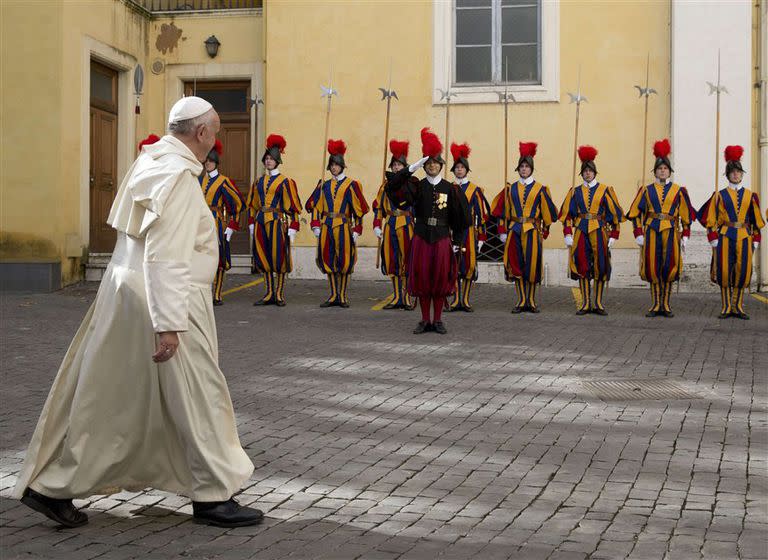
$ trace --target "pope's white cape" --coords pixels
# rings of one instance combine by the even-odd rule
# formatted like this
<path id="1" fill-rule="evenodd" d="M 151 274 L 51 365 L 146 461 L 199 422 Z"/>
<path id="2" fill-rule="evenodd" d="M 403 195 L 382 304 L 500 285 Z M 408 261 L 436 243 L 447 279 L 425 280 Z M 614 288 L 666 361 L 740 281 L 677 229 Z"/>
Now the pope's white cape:
<path id="1" fill-rule="evenodd" d="M 196 179 L 202 168 L 190 150 L 176 138 L 167 135 L 154 145 L 146 146 L 121 185 L 108 220 L 118 232 L 117 244 L 95 299 L 72 342 L 61 365 L 32 438 L 13 496 L 19 497 L 27 486 L 51 498 L 77 498 L 148 487 L 179 493 L 199 502 L 228 500 L 250 476 L 254 467 L 240 445 L 227 383 L 218 366 L 218 344 L 210 288 L 218 263 L 218 248 L 213 218 Z M 157 364 L 152 361 L 156 341 L 155 332 L 179 331 L 180 347 L 169 361 Z"/>

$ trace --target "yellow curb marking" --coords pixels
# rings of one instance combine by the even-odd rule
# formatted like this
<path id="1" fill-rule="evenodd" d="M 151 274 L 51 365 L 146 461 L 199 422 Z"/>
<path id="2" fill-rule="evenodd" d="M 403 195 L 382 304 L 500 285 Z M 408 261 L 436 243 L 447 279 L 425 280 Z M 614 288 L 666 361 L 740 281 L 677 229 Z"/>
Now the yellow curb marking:
<path id="1" fill-rule="evenodd" d="M 228 295 L 248 288 L 256 286 L 264 282 L 263 276 L 261 279 L 241 285 L 228 290 L 222 292 L 222 296 Z"/>
<path id="2" fill-rule="evenodd" d="M 577 310 L 581 308 L 581 293 L 579 288 L 573 287 L 572 286 L 571 292 L 572 290 L 572 294 L 575 304 Z"/>
<path id="3" fill-rule="evenodd" d="M 768 304 L 768 297 L 763 296 L 763 295 L 752 293 L 752 296 L 760 301 L 765 304 Z"/>
<path id="4" fill-rule="evenodd" d="M 386 297 L 382 300 L 378 302 L 371 307 L 371 310 L 375 311 L 379 311 L 383 309 L 383 307 L 392 301 L 395 297 L 391 295 Z"/>

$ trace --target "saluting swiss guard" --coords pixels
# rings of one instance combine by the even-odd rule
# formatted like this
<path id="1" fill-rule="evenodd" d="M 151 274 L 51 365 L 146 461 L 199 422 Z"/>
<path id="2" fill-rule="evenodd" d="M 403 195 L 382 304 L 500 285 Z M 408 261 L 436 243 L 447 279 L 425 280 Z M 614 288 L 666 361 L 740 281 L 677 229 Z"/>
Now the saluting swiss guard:
<path id="1" fill-rule="evenodd" d="M 233 182 L 218 171 L 220 157 L 223 152 L 223 147 L 220 141 L 216 140 L 214 147 L 209 153 L 205 162 L 205 172 L 199 178 L 204 195 L 215 219 L 219 246 L 219 265 L 214 280 L 214 286 L 213 305 L 222 305 L 222 288 L 224 280 L 225 271 L 231 268 L 230 240 L 234 232 L 239 229 L 239 215 L 244 206 L 243 197 Z"/>
<path id="2" fill-rule="evenodd" d="M 519 180 L 507 185 L 494 199 L 492 207 L 492 215 L 499 219 L 498 230 L 501 240 L 504 244 L 504 264 L 505 276 L 508 281 L 514 282 L 518 298 L 517 305 L 512 309 L 512 313 L 529 312 L 538 313 L 539 309 L 536 300 L 537 285 L 541 283 L 543 256 L 542 252 L 543 240 L 548 237 L 551 224 L 557 220 L 558 213 L 548 187 L 535 180 L 533 174 L 537 144 L 532 142 L 521 142 L 519 146 L 520 156 L 516 170 L 520 176 Z"/>
<path id="3" fill-rule="evenodd" d="M 646 314 L 647 317 L 663 316 L 670 317 L 674 316 L 670 303 L 673 282 L 679 281 L 682 267 L 682 255 L 690 235 L 690 225 L 695 219 L 695 211 L 692 207 L 687 190 L 670 179 L 673 170 L 669 158 L 671 148 L 669 140 L 665 139 L 654 143 L 653 153 L 655 157 L 654 172 L 656 179 L 654 183 L 640 188 L 627 214 L 627 218 L 633 221 L 635 241 L 641 247 L 640 266 L 640 275 L 643 280 L 650 283 L 652 298 L 652 306 Z"/>
<path id="4" fill-rule="evenodd" d="M 444 335 L 447 331 L 441 319 L 442 312 L 447 296 L 453 293 L 457 276 L 457 264 L 454 251 L 458 252 L 467 227 L 471 225 L 467 200 L 457 187 L 439 176 L 445 162 L 442 157 L 442 145 L 437 136 L 425 127 L 421 132 L 423 158 L 391 176 L 386 187 L 387 194 L 396 208 L 412 208 L 416 218 L 408 268 L 408 289 L 411 296 L 418 297 L 423 318 L 413 332 L 417 335 L 431 330 Z M 411 181 L 412 174 L 423 166 L 428 177 L 418 181 Z M 433 307 L 434 319 L 430 321 L 430 306 Z"/>
<path id="5" fill-rule="evenodd" d="M 407 291 L 407 263 L 413 232 L 413 218 L 411 210 L 394 208 L 386 193 L 385 187 L 388 178 L 408 166 L 407 159 L 409 143 L 392 139 L 389 144 L 391 155 L 389 166 L 390 170 L 386 172 L 386 177 L 372 205 L 374 216 L 373 226 L 375 235 L 380 239 L 379 257 L 382 274 L 391 278 L 393 289 L 393 295 L 391 300 L 382 309 L 413 309 L 415 304 Z"/>
<path id="6" fill-rule="evenodd" d="M 592 314 L 607 315 L 603 302 L 604 287 L 611 277 L 611 259 L 610 250 L 620 233 L 620 223 L 624 218 L 624 213 L 619 204 L 613 188 L 596 180 L 597 171 L 595 161 L 597 150 L 591 146 L 580 146 L 577 152 L 582 163 L 580 173 L 583 179 L 583 183 L 569 190 L 560 210 L 559 219 L 564 225 L 565 244 L 569 249 L 569 266 L 571 278 L 579 280 L 582 304 L 576 315 Z M 591 281 L 594 281 L 594 305 L 591 298 Z"/>
<path id="7" fill-rule="evenodd" d="M 252 239 L 252 273 L 263 273 L 266 286 L 266 292 L 263 298 L 255 302 L 256 306 L 273 304 L 279 306 L 285 306 L 284 288 L 286 275 L 292 270 L 291 245 L 300 227 L 298 219 L 302 208 L 295 181 L 282 174 L 278 167 L 282 163 L 281 154 L 285 151 L 286 141 L 282 136 L 273 134 L 266 139 L 266 150 L 262 158 L 266 173 L 252 186 L 247 199 L 247 205 L 249 217 L 249 227 Z"/>
<path id="8" fill-rule="evenodd" d="M 474 311 L 470 303 L 470 295 L 473 282 L 477 280 L 478 274 L 477 267 L 478 253 L 487 239 L 486 226 L 490 209 L 482 188 L 471 182 L 467 176 L 470 171 L 468 159 L 471 149 L 466 143 L 459 145 L 452 142 L 450 150 L 454 161 L 451 170 L 455 177 L 458 188 L 467 199 L 471 224 L 466 230 L 461 244 L 457 253 L 458 266 L 454 297 L 448 308 L 449 312 L 461 310 L 468 312 Z"/>
<path id="9" fill-rule="evenodd" d="M 719 318 L 734 317 L 749 319 L 743 308 L 744 289 L 750 284 L 752 272 L 752 262 L 753 252 L 759 245 L 761 238 L 759 230 L 765 225 L 759 206 L 758 195 L 747 188 L 742 183 L 744 171 L 740 160 L 744 151 L 741 146 L 726 146 L 725 151 L 726 168 L 725 173 L 729 186 L 713 194 L 697 214 L 701 224 L 707 228 L 709 241 L 714 250 L 711 266 L 711 280 L 720 286 L 722 306 Z"/>
<path id="10" fill-rule="evenodd" d="M 356 240 L 362 232 L 363 217 L 369 210 L 359 182 L 346 177 L 344 155 L 346 151 L 346 144 L 341 140 L 328 140 L 329 159 L 327 169 L 331 172 L 332 178 L 317 186 L 306 204 L 306 210 L 312 214 L 311 228 L 318 241 L 318 246 L 316 262 L 319 269 L 328 276 L 330 291 L 329 297 L 320 307 L 338 306 L 344 308 L 349 307 L 347 296 L 348 279 L 354 268 L 356 260 Z"/>

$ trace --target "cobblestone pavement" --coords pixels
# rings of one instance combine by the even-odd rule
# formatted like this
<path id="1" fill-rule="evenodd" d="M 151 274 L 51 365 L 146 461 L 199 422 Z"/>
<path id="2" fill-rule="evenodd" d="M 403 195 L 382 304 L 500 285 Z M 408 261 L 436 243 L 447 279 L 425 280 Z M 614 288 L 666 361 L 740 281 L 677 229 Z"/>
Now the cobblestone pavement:
<path id="1" fill-rule="evenodd" d="M 319 309 L 326 292 L 324 283 L 307 281 L 289 283 L 287 308 L 252 308 L 263 287 L 246 288 L 227 296 L 217 311 L 222 366 L 229 380 L 242 443 L 257 469 L 238 499 L 268 512 L 263 526 L 227 530 L 193 524 L 188 499 L 150 489 L 75 502 L 87 508 L 91 524 L 78 530 L 57 529 L 42 516 L 7 498 L 59 361 L 97 288 L 85 284 L 56 294 L 2 297 L 3 406 L 0 412 L 0 486 L 2 558 L 220 559 L 500 559 L 768 559 L 766 487 L 766 382 L 768 378 L 768 300 L 746 298 L 752 321 L 717 320 L 718 295 L 679 294 L 673 298 L 676 318 L 645 319 L 649 296 L 644 290 L 607 290 L 608 317 L 574 317 L 575 306 L 570 289 L 543 289 L 541 315 L 510 315 L 510 286 L 478 286 L 475 291 L 476 313 L 446 314 L 448 335 L 411 335 L 418 312 L 370 310 L 387 292 L 387 283 L 352 283 L 352 309 Z M 632 381 L 628 394 L 598 397 L 596 381 Z M 253 277 L 230 277 L 228 288 L 250 282 Z"/>

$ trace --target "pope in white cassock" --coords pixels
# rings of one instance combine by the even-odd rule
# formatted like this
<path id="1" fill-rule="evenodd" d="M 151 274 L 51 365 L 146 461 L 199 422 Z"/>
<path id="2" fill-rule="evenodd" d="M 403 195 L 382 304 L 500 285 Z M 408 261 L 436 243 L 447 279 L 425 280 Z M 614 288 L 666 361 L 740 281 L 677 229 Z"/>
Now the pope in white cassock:
<path id="1" fill-rule="evenodd" d="M 87 516 L 73 506 L 72 499 L 151 487 L 184 495 L 192 500 L 195 521 L 228 527 L 250 525 L 262 521 L 262 511 L 238 505 L 231 497 L 251 475 L 254 466 L 240 445 L 231 400 L 223 373 L 219 370 L 216 326 L 209 291 L 218 263 L 218 244 L 212 215 L 197 181 L 220 126 L 219 117 L 208 102 L 195 96 L 179 100 L 169 113 L 168 134 L 156 143 L 145 147 L 121 184 L 107 222 L 117 230 L 117 243 L 95 299 L 76 334 L 58 372 L 33 435 L 13 496 L 60 524 L 74 528 L 88 522 Z"/>

